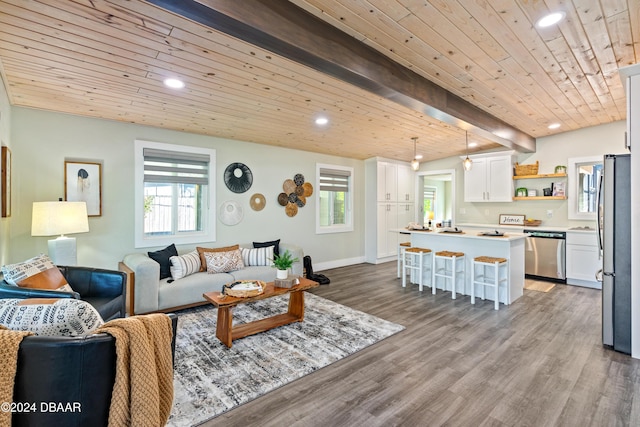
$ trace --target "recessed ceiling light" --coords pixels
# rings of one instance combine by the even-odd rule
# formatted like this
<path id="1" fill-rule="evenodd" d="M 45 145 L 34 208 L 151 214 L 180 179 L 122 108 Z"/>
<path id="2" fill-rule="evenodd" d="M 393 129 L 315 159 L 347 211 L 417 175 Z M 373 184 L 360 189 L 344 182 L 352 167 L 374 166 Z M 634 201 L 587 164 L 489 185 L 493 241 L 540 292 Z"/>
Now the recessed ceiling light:
<path id="1" fill-rule="evenodd" d="M 416 154 L 415 157 L 415 159 L 419 160 L 423 158 L 423 155 L 421 154 Z"/>
<path id="2" fill-rule="evenodd" d="M 560 123 L 553 123 L 548 126 L 549 129 L 556 129 L 560 127 L 561 126 Z"/>
<path id="3" fill-rule="evenodd" d="M 566 15 L 564 12 L 554 12 L 549 14 L 548 14 L 543 17 L 537 21 L 536 26 L 541 28 L 548 27 L 557 23 L 563 19 Z"/>
<path id="4" fill-rule="evenodd" d="M 185 87 L 185 83 L 182 81 L 178 79 L 174 78 L 168 78 L 163 81 L 163 83 L 168 87 L 174 89 L 181 89 Z"/>
<path id="5" fill-rule="evenodd" d="M 470 147 L 475 147 L 479 144 L 476 142 L 471 142 L 467 145 Z"/>
<path id="6" fill-rule="evenodd" d="M 328 124 L 329 120 L 325 117 L 320 117 L 316 119 L 315 122 L 318 125 L 324 125 Z"/>

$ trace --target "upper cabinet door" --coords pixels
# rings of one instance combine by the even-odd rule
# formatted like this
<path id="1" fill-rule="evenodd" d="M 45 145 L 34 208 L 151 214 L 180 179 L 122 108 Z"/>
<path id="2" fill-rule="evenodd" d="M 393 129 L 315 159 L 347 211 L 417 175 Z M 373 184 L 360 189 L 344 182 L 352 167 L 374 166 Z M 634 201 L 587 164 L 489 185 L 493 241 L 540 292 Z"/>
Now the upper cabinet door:
<path id="1" fill-rule="evenodd" d="M 486 197 L 487 187 L 486 183 L 487 175 L 487 166 L 486 159 L 483 158 L 473 159 L 472 167 L 471 170 L 464 172 L 464 202 L 483 202 L 487 201 Z"/>
<path id="2" fill-rule="evenodd" d="M 472 167 L 470 171 L 465 171 L 464 180 L 464 188 L 465 192 L 464 197 L 465 202 L 511 202 L 513 194 L 513 168 L 510 155 L 501 155 L 503 156 L 484 157 L 472 158 Z"/>
<path id="3" fill-rule="evenodd" d="M 488 173 L 487 186 L 487 201 L 496 202 L 512 202 L 514 193 L 513 188 L 513 167 L 511 163 L 511 157 L 502 156 L 500 157 L 493 157 L 487 158 L 487 169 Z"/>
<path id="4" fill-rule="evenodd" d="M 413 202 L 415 198 L 415 184 L 414 173 L 410 166 L 404 165 L 397 165 L 397 201 L 401 203 L 404 202 Z"/>
<path id="5" fill-rule="evenodd" d="M 383 162 L 378 162 L 377 167 L 377 201 L 382 202 L 397 201 L 397 165 L 395 164 Z"/>

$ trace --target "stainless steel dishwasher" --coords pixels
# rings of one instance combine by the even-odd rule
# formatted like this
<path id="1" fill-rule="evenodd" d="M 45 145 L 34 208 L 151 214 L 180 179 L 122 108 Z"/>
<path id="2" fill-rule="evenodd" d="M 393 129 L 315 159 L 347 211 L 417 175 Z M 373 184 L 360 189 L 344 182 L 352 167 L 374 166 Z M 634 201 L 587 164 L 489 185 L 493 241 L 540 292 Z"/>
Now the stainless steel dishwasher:
<path id="1" fill-rule="evenodd" d="M 546 280 L 563 283 L 566 283 L 566 264 L 565 260 L 566 242 L 566 232 L 535 230 L 528 229 L 523 232 L 528 235 L 525 245 L 525 277 Z"/>

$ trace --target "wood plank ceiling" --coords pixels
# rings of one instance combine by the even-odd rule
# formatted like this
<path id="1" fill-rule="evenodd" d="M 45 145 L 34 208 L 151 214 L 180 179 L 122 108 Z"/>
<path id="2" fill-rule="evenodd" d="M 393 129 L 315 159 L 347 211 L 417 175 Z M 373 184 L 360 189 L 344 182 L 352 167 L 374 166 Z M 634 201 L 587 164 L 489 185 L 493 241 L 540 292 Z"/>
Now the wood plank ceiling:
<path id="1" fill-rule="evenodd" d="M 360 159 L 378 156 L 410 161 L 413 156 L 413 137 L 418 136 L 418 149 L 426 161 L 465 153 L 465 138 L 463 129 L 430 116 L 418 108 L 411 108 L 172 13 L 141 0 L 117 1 L 1 0 L 0 5 L 0 71 L 12 105 L 116 120 Z M 617 69 L 640 61 L 640 2 L 636 0 L 404 0 L 291 0 L 291 7 L 299 7 L 496 118 L 535 138 L 626 118 L 625 95 Z M 549 10 L 563 10 L 567 16 L 558 26 L 542 30 L 534 26 L 536 19 Z M 492 150 L 501 146 L 471 128 L 470 141 L 479 143 L 469 151 Z M 181 77 L 187 87 L 176 92 L 161 85 L 165 77 Z M 320 114 L 330 118 L 328 126 L 318 127 L 313 122 Z M 548 130 L 548 124 L 561 123 L 558 130 Z M 226 2 L 199 0 L 206 5 Z"/>

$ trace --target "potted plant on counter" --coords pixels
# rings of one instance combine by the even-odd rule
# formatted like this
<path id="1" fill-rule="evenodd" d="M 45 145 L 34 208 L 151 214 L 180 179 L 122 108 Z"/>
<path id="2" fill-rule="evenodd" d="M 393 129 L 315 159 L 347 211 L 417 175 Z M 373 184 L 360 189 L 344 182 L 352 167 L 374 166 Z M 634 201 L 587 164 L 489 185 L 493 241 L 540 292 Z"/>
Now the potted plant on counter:
<path id="1" fill-rule="evenodd" d="M 273 261 L 273 266 L 277 269 L 276 278 L 281 279 L 286 279 L 288 276 L 288 271 L 292 266 L 294 262 L 298 262 L 300 260 L 297 258 L 293 258 L 292 254 L 287 250 L 285 252 L 279 255 L 275 255 Z"/>

